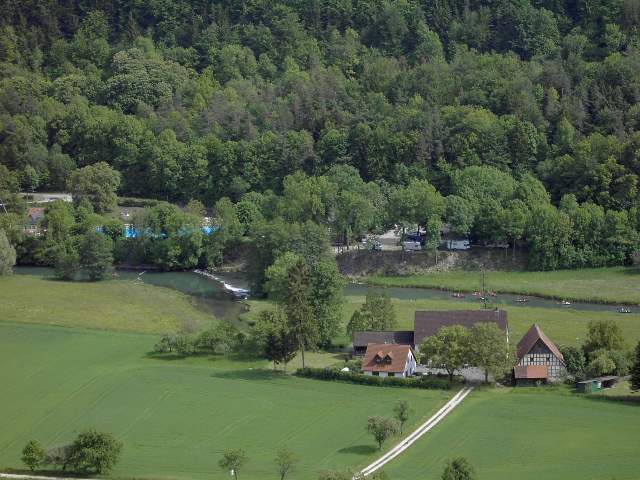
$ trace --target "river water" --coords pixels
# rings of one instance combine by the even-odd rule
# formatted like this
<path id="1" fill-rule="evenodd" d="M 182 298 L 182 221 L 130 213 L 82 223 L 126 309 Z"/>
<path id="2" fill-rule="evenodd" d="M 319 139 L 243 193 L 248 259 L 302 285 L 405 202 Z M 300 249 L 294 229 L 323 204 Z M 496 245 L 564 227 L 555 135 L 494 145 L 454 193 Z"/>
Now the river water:
<path id="1" fill-rule="evenodd" d="M 216 279 L 192 272 L 146 272 L 118 270 L 115 280 L 134 280 L 161 287 L 170 288 L 189 295 L 197 308 L 214 315 L 218 318 L 236 322 L 241 314 L 247 311 L 248 307 L 232 290 L 249 288 L 246 277 L 239 273 L 215 273 Z M 454 298 L 451 292 L 425 288 L 377 287 L 351 283 L 345 286 L 345 295 L 364 297 L 369 289 L 384 292 L 391 298 L 405 300 L 433 299 L 459 302 L 470 307 L 474 305 L 479 306 L 482 302 L 478 298 L 468 294 L 463 298 Z M 517 302 L 522 296 L 506 294 L 500 294 L 496 297 L 488 297 L 487 302 L 490 307 L 510 306 L 511 307 L 558 308 L 582 311 L 615 312 L 618 307 L 614 305 L 580 302 L 573 302 L 569 305 L 561 305 L 555 300 L 529 296 L 526 303 Z M 18 267 L 14 269 L 16 274 L 25 274 L 49 277 L 53 277 L 53 269 L 41 267 Z M 640 313 L 640 308 L 629 307 L 633 314 Z"/>

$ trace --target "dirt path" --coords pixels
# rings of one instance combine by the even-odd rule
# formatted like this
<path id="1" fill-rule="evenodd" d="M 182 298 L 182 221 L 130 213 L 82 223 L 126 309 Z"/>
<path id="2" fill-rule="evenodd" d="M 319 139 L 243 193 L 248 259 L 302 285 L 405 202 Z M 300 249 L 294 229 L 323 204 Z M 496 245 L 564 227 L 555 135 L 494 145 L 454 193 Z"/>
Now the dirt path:
<path id="1" fill-rule="evenodd" d="M 63 478 L 65 477 L 54 477 L 23 474 L 16 474 L 0 473 L 0 478 L 19 480 L 96 480 L 95 478 L 91 479 L 87 479 L 75 477 Z"/>
<path id="2" fill-rule="evenodd" d="M 452 398 L 436 413 L 409 435 L 384 455 L 359 472 L 361 474 L 365 476 L 369 475 L 378 470 L 403 452 L 421 437 L 435 426 L 449 413 L 466 398 L 466 397 L 473 389 L 473 387 L 466 387 L 462 389 Z"/>

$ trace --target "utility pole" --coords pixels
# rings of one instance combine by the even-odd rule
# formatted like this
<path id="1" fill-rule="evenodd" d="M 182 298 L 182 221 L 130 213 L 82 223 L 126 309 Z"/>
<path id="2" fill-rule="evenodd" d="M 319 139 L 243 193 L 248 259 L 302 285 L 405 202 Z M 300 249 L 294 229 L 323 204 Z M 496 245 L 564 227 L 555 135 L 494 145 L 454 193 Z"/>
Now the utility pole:
<path id="1" fill-rule="evenodd" d="M 487 310 L 487 298 L 486 283 L 486 279 L 484 266 L 483 265 L 482 274 L 482 290 L 483 308 Z"/>

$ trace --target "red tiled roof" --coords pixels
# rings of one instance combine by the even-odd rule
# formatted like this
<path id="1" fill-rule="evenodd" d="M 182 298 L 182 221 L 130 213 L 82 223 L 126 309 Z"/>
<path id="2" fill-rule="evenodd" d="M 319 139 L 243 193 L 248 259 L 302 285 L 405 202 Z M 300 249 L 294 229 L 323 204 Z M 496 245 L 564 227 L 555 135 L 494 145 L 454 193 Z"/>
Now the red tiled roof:
<path id="1" fill-rule="evenodd" d="M 536 344 L 538 340 L 541 340 L 554 355 L 561 360 L 565 361 L 562 354 L 554 343 L 544 333 L 537 324 L 534 324 L 519 342 L 517 346 L 517 352 L 518 360 L 521 360 L 532 348 Z"/>
<path id="2" fill-rule="evenodd" d="M 394 344 L 413 345 L 414 331 L 357 331 L 353 333 L 353 343 L 354 347 L 363 347 L 373 343 L 378 344 Z"/>
<path id="3" fill-rule="evenodd" d="M 516 379 L 548 379 L 548 365 L 527 365 L 525 366 L 518 366 L 514 367 L 514 373 Z"/>
<path id="4" fill-rule="evenodd" d="M 369 371 L 400 373 L 404 371 L 409 354 L 412 350 L 408 345 L 388 344 L 369 344 L 362 363 L 362 371 Z M 391 363 L 376 363 L 376 357 L 383 359 L 386 357 L 390 358 Z"/>
<path id="5" fill-rule="evenodd" d="M 415 345 L 420 345 L 425 338 L 436 334 L 441 327 L 446 326 L 460 325 L 469 328 L 478 323 L 496 323 L 499 328 L 506 332 L 508 327 L 507 318 L 507 312 L 503 310 L 450 310 L 446 311 L 415 311 L 414 334 L 414 339 Z"/>

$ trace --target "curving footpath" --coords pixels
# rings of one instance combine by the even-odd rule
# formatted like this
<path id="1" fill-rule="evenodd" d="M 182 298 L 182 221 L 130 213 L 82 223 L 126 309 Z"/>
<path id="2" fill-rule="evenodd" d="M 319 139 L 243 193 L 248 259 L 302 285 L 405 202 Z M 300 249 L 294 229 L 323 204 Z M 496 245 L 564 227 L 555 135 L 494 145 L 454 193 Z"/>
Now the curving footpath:
<path id="1" fill-rule="evenodd" d="M 416 441 L 441 421 L 449 413 L 458 405 L 462 402 L 467 395 L 473 390 L 473 387 L 466 387 L 462 389 L 452 398 L 435 414 L 402 441 L 377 460 L 359 472 L 358 475 L 367 476 L 373 473 L 402 453 Z"/>

